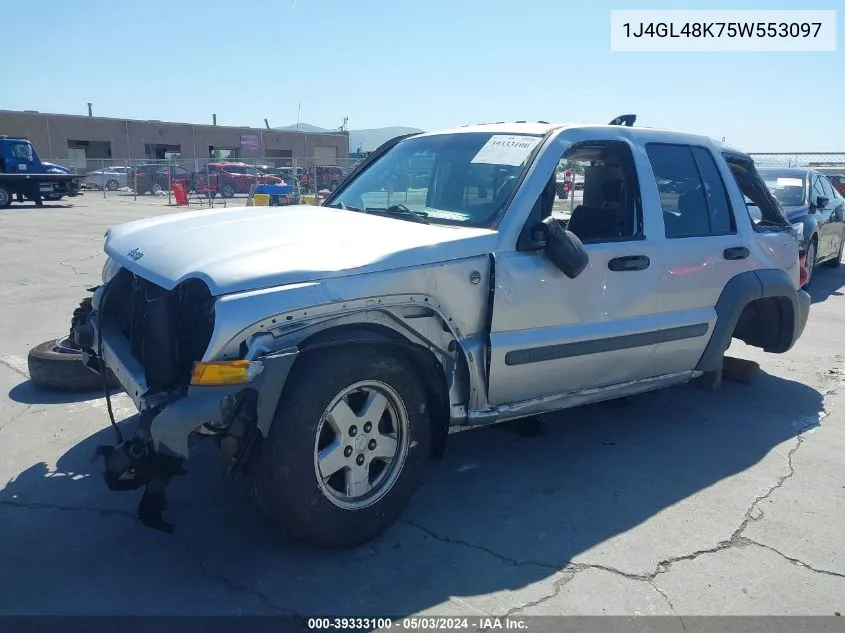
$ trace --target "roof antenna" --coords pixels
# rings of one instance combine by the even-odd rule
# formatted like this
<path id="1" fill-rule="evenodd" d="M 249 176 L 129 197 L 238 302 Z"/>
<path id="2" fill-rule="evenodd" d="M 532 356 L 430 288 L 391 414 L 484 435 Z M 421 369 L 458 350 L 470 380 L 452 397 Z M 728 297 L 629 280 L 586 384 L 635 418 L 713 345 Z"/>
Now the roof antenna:
<path id="1" fill-rule="evenodd" d="M 625 115 L 621 115 L 612 120 L 608 125 L 619 125 L 623 126 L 632 127 L 637 118 L 635 114 L 627 114 Z"/>

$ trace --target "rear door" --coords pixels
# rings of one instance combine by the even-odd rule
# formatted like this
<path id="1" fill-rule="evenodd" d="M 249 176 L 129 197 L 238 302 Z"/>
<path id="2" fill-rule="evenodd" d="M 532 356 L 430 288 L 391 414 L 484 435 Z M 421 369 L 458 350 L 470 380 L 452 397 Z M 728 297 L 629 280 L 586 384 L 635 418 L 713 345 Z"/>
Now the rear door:
<path id="1" fill-rule="evenodd" d="M 658 327 L 687 334 L 666 339 L 655 345 L 651 362 L 659 374 L 689 370 L 696 366 L 708 342 L 716 321 L 715 306 L 727 282 L 734 276 L 753 268 L 746 242 L 738 229 L 733 207 L 725 182 L 732 176 L 722 161 L 708 147 L 682 144 L 648 143 L 646 150 L 656 183 L 661 183 L 658 204 L 662 213 L 663 229 L 659 238 L 659 302 Z"/>
<path id="2" fill-rule="evenodd" d="M 841 233 L 842 222 L 841 213 L 842 215 L 841 205 L 832 186 L 827 178 L 823 175 L 818 176 L 823 195 L 828 201 L 825 207 L 817 210 L 816 215 L 820 230 L 820 248 L 819 256 L 826 258 L 838 253 L 840 241 L 839 237 Z M 822 252 L 822 243 L 824 247 Z"/>

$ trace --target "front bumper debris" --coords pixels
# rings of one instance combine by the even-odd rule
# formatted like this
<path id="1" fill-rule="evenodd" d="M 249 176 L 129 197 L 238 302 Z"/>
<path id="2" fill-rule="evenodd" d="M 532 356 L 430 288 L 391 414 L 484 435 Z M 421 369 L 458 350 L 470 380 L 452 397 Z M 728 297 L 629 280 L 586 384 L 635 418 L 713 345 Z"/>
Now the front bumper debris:
<path id="1" fill-rule="evenodd" d="M 137 510 L 137 516 L 143 525 L 166 532 L 172 532 L 175 526 L 163 520 L 163 510 L 166 503 L 166 489 L 172 477 L 187 474 L 180 458 L 156 452 L 148 445 L 136 437 L 117 446 L 99 446 L 92 457 L 92 463 L 102 456 L 105 461 L 104 478 L 109 489 L 113 491 L 124 491 L 145 488 Z"/>
<path id="2" fill-rule="evenodd" d="M 74 314 L 71 337 L 87 348 L 88 366 L 98 372 L 101 360 L 112 371 L 140 412 L 133 437 L 114 446 L 99 446 L 92 456 L 92 462 L 104 458 L 103 476 L 109 489 L 117 492 L 145 488 L 137 510 L 138 519 L 145 526 L 168 532 L 175 528 L 163 519 L 167 488 L 173 477 L 187 474 L 183 464 L 189 456 L 189 439 L 196 434 L 215 436 L 219 440 L 224 466 L 230 474 L 244 469 L 260 437 L 268 433 L 282 389 L 298 352 L 295 348 L 260 356 L 264 370 L 250 383 L 232 386 L 187 386 L 171 392 L 152 392 L 148 385 L 144 369 L 133 355 L 130 345 L 120 331 L 107 321 L 101 324 L 89 301 Z"/>

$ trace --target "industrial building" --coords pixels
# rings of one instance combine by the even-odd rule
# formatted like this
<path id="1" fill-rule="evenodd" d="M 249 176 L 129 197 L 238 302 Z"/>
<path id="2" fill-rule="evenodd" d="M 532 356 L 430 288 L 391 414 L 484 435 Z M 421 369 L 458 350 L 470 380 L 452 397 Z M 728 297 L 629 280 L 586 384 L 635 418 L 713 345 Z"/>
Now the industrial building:
<path id="1" fill-rule="evenodd" d="M 40 155 L 46 160 L 55 159 L 84 169 L 91 162 L 104 160 L 121 161 L 151 160 L 172 158 L 205 160 L 211 158 L 235 160 L 257 158 L 308 158 L 324 164 L 332 164 L 349 156 L 349 132 L 342 131 L 321 133 L 218 125 L 207 125 L 167 122 L 156 120 L 136 120 L 91 116 L 41 113 L 36 111 L 16 111 L 0 110 L 0 134 L 27 139 L 35 145 Z"/>

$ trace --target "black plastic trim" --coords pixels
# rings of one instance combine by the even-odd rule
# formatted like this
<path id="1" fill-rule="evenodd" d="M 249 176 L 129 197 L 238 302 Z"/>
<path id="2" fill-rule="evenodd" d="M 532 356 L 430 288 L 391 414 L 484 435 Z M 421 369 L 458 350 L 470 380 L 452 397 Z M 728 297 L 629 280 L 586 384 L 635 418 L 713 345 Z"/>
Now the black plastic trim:
<path id="1" fill-rule="evenodd" d="M 616 351 L 703 336 L 709 331 L 709 325 L 705 323 L 695 324 L 628 335 L 524 349 L 509 351 L 505 356 L 505 365 L 512 366 L 568 358 L 612 351 Z"/>

